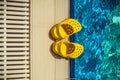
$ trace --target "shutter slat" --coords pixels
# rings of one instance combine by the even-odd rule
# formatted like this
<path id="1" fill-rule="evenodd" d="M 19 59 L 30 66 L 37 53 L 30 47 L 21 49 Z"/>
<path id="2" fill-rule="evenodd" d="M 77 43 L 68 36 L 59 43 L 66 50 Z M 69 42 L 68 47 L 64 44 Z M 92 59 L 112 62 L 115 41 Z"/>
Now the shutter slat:
<path id="1" fill-rule="evenodd" d="M 30 18 L 26 16 L 20 17 L 22 16 L 18 17 L 20 16 L 1 16 L 0 14 L 0 18 L 12 19 L 21 20 L 28 20 Z"/>
<path id="2" fill-rule="evenodd" d="M 12 55 L 10 56 L 15 55 L 17 56 L 22 55 L 29 55 L 29 53 L 27 52 L 9 52 L 7 53 L 0 53 L 0 55 Z"/>
<path id="3" fill-rule="evenodd" d="M 0 51 L 6 50 L 7 51 L 14 51 L 25 50 L 29 50 L 29 48 L 1 48 Z"/>
<path id="4" fill-rule="evenodd" d="M 8 78 L 14 78 L 25 77 L 29 77 L 29 74 L 14 74 L 12 75 L 7 75 Z M 6 78 L 6 76 L 1 76 L 0 78 Z"/>
<path id="5" fill-rule="evenodd" d="M 6 23 L 13 24 L 28 24 L 30 22 L 26 21 L 6 21 Z M 4 23 L 4 21 L 0 21 L 0 23 Z"/>
<path id="6" fill-rule="evenodd" d="M 0 64 L 4 64 L 11 65 L 18 65 L 22 64 L 20 65 L 25 64 L 29 64 L 29 61 L 13 61 L 9 62 L 6 62 L 8 63 L 2 62 L 0 62 Z"/>
<path id="7" fill-rule="evenodd" d="M 27 56 L 22 57 L 24 56 L 20 57 L 7 57 L 6 61 L 7 60 L 18 60 L 25 59 L 29 59 L 29 57 Z M 4 60 L 4 56 L 3 59 L 1 56 L 0 60 Z"/>
<path id="8" fill-rule="evenodd" d="M 4 72 L 6 71 L 1 71 L 1 73 L 8 73 L 6 74 L 11 73 L 28 73 L 30 71 L 28 70 L 12 70 L 14 71 L 10 70 L 8 71 Z"/>
<path id="9" fill-rule="evenodd" d="M 6 34 L 8 35 L 4 34 L 0 34 L 1 37 L 5 37 L 3 36 L 10 37 L 29 37 L 29 35 L 21 34 Z"/>
<path id="10" fill-rule="evenodd" d="M 1 7 L 0 5 L 0 9 L 10 10 L 21 11 L 29 11 L 29 9 L 28 8 L 24 8 L 14 7 Z"/>
<path id="11" fill-rule="evenodd" d="M 28 33 L 30 31 L 28 30 L 6 30 L 8 31 L 4 31 L 7 32 L 18 33 Z M 3 32 L 3 30 L 0 30 L 0 32 Z"/>
<path id="12" fill-rule="evenodd" d="M 0 13 L 3 14 L 9 14 L 13 15 L 26 16 L 30 14 L 27 12 L 18 12 L 6 11 L 8 12 L 4 11 L 1 11 Z"/>
<path id="13" fill-rule="evenodd" d="M 0 69 L 8 68 L 6 69 L 17 69 L 15 70 L 20 69 L 28 69 L 30 67 L 27 65 L 17 65 L 13 66 L 5 66 L 7 67 L 1 66 Z"/>
<path id="14" fill-rule="evenodd" d="M 29 2 L 29 0 L 9 0 L 7 1 L 11 1 L 22 2 Z"/>
<path id="15" fill-rule="evenodd" d="M 4 39 L 0 39 L 0 41 L 6 41 L 4 40 L 12 42 L 14 41 L 15 42 L 28 42 L 30 40 L 28 39 L 6 39 L 8 40 Z"/>
<path id="16" fill-rule="evenodd" d="M 14 28 L 12 29 L 17 28 L 15 29 L 24 28 L 29 28 L 29 26 L 25 26 L 27 25 L 23 26 L 19 25 L 21 26 L 15 25 L 9 25 L 3 26 L 5 25 L 0 25 L 1 28 Z"/>
<path id="17" fill-rule="evenodd" d="M 24 78 L 25 79 L 8 79 L 11 80 L 29 80 L 29 77 L 28 79 Z"/>
<path id="18" fill-rule="evenodd" d="M 12 5 L 16 6 L 27 7 L 30 5 L 26 3 L 21 3 L 9 2 L 1 2 L 0 4 L 9 5 L 14 6 Z"/>
<path id="19" fill-rule="evenodd" d="M 26 79 L 8 79 L 11 80 L 30 80 L 28 79 L 24 78 Z"/>
<path id="20" fill-rule="evenodd" d="M 0 43 L 0 46 L 29 46 L 29 43 L 9 43 L 3 44 L 5 43 Z"/>

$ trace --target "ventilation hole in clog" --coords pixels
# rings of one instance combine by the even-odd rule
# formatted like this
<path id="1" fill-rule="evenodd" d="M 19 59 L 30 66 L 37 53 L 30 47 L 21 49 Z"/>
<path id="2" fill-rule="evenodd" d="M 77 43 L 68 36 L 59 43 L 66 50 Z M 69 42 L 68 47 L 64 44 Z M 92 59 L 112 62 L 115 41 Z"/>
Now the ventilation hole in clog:
<path id="1" fill-rule="evenodd" d="M 63 29 L 64 29 L 67 34 L 68 35 L 69 35 L 73 33 L 73 29 L 71 25 L 67 24 L 63 24 L 61 25 Z"/>
<path id="2" fill-rule="evenodd" d="M 72 44 L 66 43 L 67 49 L 67 54 L 70 54 L 74 52 L 75 48 L 76 47 Z"/>

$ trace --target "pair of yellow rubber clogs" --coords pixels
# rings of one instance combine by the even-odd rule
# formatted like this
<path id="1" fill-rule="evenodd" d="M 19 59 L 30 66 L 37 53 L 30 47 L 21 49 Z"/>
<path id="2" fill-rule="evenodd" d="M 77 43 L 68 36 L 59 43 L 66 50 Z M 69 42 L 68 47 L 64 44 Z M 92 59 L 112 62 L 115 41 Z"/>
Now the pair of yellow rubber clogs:
<path id="1" fill-rule="evenodd" d="M 84 51 L 84 47 L 81 45 L 80 44 L 71 42 L 64 40 L 63 39 L 68 37 L 77 32 L 81 30 L 82 28 L 81 24 L 76 20 L 71 18 L 67 19 L 63 21 L 58 24 L 57 24 L 54 26 L 52 28 L 50 32 L 52 37 L 57 41 L 52 44 L 52 48 L 51 48 L 54 53 L 63 57 L 68 58 L 76 58 L 80 56 L 83 52 Z"/>

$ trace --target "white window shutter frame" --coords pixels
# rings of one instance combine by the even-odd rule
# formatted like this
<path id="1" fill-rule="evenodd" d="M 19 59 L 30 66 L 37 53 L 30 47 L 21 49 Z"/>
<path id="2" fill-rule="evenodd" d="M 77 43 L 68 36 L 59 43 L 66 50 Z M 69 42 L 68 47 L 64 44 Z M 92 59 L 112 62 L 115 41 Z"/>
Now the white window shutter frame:
<path id="1" fill-rule="evenodd" d="M 28 0 L 0 0 L 0 80 L 30 80 L 30 16 L 30 1 Z"/>

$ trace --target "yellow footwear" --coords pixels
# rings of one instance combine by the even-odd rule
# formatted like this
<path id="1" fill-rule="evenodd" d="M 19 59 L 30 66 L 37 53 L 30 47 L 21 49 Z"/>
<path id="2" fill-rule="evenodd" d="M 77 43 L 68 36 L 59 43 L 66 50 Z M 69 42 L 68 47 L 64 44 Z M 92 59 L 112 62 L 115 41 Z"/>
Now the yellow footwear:
<path id="1" fill-rule="evenodd" d="M 60 41 L 53 43 L 52 49 L 54 53 L 59 55 L 63 57 L 70 58 L 76 58 L 80 56 L 83 52 L 84 51 L 84 47 L 81 45 L 77 43 L 74 43 L 66 41 Z"/>
<path id="2" fill-rule="evenodd" d="M 60 46 L 62 42 L 60 41 L 56 41 L 58 42 L 54 42 L 52 45 L 52 48 L 51 48 L 54 53 L 58 55 L 63 57 L 67 57 L 65 53 L 62 53 L 61 55 L 60 50 Z"/>
<path id="3" fill-rule="evenodd" d="M 81 24 L 76 20 L 71 18 L 67 19 L 54 26 L 51 30 L 52 37 L 56 39 L 62 39 L 68 37 L 73 34 L 81 30 L 82 28 Z"/>
<path id="4" fill-rule="evenodd" d="M 50 29 L 52 30 L 50 31 L 53 38 L 56 39 L 60 39 L 60 36 L 58 36 L 58 31 L 56 27 L 58 25 L 56 25 Z"/>
<path id="5" fill-rule="evenodd" d="M 85 48 L 81 45 L 76 43 L 70 43 L 72 44 L 68 44 L 68 50 L 69 48 L 67 55 L 68 58 L 73 58 L 73 59 L 78 57 L 83 53 L 84 49 Z"/>

